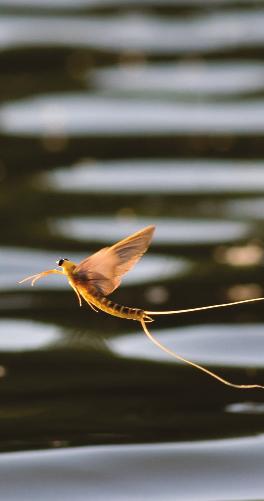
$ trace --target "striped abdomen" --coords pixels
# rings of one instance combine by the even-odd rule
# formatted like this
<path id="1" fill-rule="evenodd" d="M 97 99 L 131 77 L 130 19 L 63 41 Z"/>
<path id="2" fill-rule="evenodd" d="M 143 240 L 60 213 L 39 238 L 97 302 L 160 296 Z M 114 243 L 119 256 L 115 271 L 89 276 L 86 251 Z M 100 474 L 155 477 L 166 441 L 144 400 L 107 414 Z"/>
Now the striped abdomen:
<path id="1" fill-rule="evenodd" d="M 98 293 L 94 293 L 92 294 L 82 290 L 81 293 L 84 299 L 86 299 L 88 303 L 92 303 L 94 306 L 107 313 L 117 317 L 135 320 L 139 321 L 144 315 L 144 311 L 140 309 L 132 308 L 120 305 L 115 303 Z"/>
<path id="2" fill-rule="evenodd" d="M 105 297 L 100 297 L 102 298 L 97 298 L 96 302 L 93 302 L 93 304 L 102 310 L 112 315 L 123 318 L 135 320 L 140 320 L 143 314 L 143 310 L 120 305 L 109 300 Z"/>

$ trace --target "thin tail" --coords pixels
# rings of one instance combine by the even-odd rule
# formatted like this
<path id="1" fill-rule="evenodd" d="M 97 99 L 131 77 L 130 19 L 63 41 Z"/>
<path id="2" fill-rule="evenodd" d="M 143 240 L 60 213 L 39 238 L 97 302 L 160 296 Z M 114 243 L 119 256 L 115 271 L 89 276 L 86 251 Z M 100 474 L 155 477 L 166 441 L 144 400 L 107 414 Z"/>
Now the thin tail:
<path id="1" fill-rule="evenodd" d="M 143 311 L 148 315 L 161 315 L 178 314 L 187 313 L 205 310 L 213 309 L 218 308 L 222 308 L 241 304 L 253 302 L 262 301 L 264 300 L 264 297 L 258 297 L 260 298 L 256 298 L 250 299 L 237 301 L 228 303 L 218 304 L 206 306 L 187 309 L 174 310 L 170 311 Z"/>
<path id="2" fill-rule="evenodd" d="M 204 367 L 193 362 L 179 355 L 162 344 L 152 336 L 147 327 L 143 318 L 142 317 L 140 321 L 145 334 L 155 345 L 166 353 L 179 360 L 203 372 L 216 379 L 220 382 L 231 387 L 241 389 L 250 389 L 259 388 L 264 389 L 264 386 L 259 385 L 255 384 L 249 385 L 244 385 L 234 384 L 221 377 L 215 373 L 209 370 Z M 148 313 L 154 313 L 152 312 L 145 312 Z M 220 306 L 222 305 L 217 305 Z M 189 311 L 191 310 L 186 310 Z"/>

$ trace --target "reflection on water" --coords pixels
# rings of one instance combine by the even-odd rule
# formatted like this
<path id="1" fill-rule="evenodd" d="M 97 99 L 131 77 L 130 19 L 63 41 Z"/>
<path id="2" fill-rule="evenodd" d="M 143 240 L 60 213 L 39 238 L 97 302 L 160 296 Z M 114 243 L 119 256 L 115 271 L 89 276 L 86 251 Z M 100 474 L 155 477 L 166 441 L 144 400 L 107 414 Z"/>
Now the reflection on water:
<path id="1" fill-rule="evenodd" d="M 118 136 L 135 136 L 145 134 L 156 136 L 163 136 L 170 134 L 229 134 L 264 134 L 264 100 L 258 99 L 240 102 L 210 103 L 168 102 L 159 100 L 154 102 L 149 99 L 130 99 L 71 93 L 71 94 L 44 96 L 26 99 L 19 102 L 3 105 L 0 109 L 0 132 L 9 135 L 18 135 L 22 137 L 41 137 L 46 134 L 54 136 L 69 135 L 73 137 Z"/>
<path id="2" fill-rule="evenodd" d="M 20 320 L 19 322 L 11 319 L 7 319 L 3 320 L 0 320 L 0 329 L 1 333 L 0 342 L 0 353 L 5 352 L 15 352 L 42 349 L 50 346 L 59 340 L 61 337 L 59 330 L 53 326 L 45 325 L 39 322 L 27 321 Z"/>
<path id="3" fill-rule="evenodd" d="M 108 499 L 121 501 L 125 499 L 130 500 L 138 499 L 171 501 L 172 499 L 181 501 L 193 499 L 201 501 L 224 501 L 254 499 L 261 499 L 264 485 L 262 468 L 264 449 L 263 436 L 249 437 L 241 439 L 219 440 L 204 442 L 173 444 L 118 446 L 65 449 L 61 451 L 53 451 L 5 454 L 0 459 L 0 475 L 2 495 L 7 499 L 27 500 L 29 496 L 44 501 L 50 493 L 60 499 L 81 501 L 88 498 L 104 501 L 106 494 Z M 12 475 L 12 488 L 9 482 L 10 474 Z"/>
<path id="4" fill-rule="evenodd" d="M 254 197 L 254 199 L 246 199 L 238 201 L 230 201 L 226 206 L 226 212 L 231 215 L 237 217 L 242 218 L 246 220 L 263 220 L 264 216 L 264 199 L 262 198 Z"/>
<path id="5" fill-rule="evenodd" d="M 234 193 L 263 192 L 264 188 L 264 164 L 260 162 L 232 161 L 180 160 L 169 161 L 155 159 L 150 160 L 99 162 L 93 164 L 89 162 L 66 168 L 61 168 L 37 177 L 35 183 L 44 189 L 73 193 L 112 194 L 146 194 L 150 193 L 161 194 L 181 194 L 193 196 L 195 194 L 230 194 Z"/>
<path id="6" fill-rule="evenodd" d="M 210 62 L 206 64 L 200 61 L 196 62 L 187 62 L 175 64 L 166 64 L 125 66 L 99 69 L 94 75 L 89 72 L 87 78 L 88 83 L 92 82 L 95 85 L 101 90 L 116 91 L 119 95 L 120 93 L 153 94 L 159 96 L 163 94 L 167 97 L 173 95 L 181 94 L 186 97 L 197 96 L 203 96 L 207 98 L 211 96 L 222 96 L 237 95 L 250 92 L 250 93 L 263 90 L 264 82 L 264 67 L 262 63 L 246 61 L 240 62 L 234 60 L 226 63 L 216 62 Z"/>
<path id="7" fill-rule="evenodd" d="M 49 277 L 32 288 L 28 283 L 17 286 L 18 279 L 54 267 L 58 257 L 68 257 L 77 262 L 103 246 L 107 246 L 150 223 L 157 227 L 150 250 L 111 298 L 121 304 L 154 310 L 192 307 L 262 294 L 264 279 L 263 255 L 264 131 L 263 1 L 228 0 L 78 0 L 74 3 L 67 0 L 0 0 L 1 81 L 0 86 L 0 206 L 1 242 L 0 253 L 0 391 L 0 451 L 67 447 L 62 451 L 0 455 L 1 496 L 5 499 L 83 499 L 136 498 L 223 501 L 263 498 L 263 395 L 261 391 L 236 391 L 187 366 L 168 359 L 146 339 L 136 323 L 92 311 L 88 306 L 79 309 L 74 293 L 63 277 Z M 176 351 L 220 371 L 228 379 L 249 384 L 264 381 L 263 352 L 263 306 L 261 302 L 233 308 L 159 318 L 151 327 L 153 333 Z"/>
<path id="8" fill-rule="evenodd" d="M 121 5 L 118 0 L 75 0 L 74 5 L 72 4 L 71 0 L 57 0 L 54 2 L 51 0 L 0 0 L 0 6 L 25 7 L 45 8 L 58 10 L 61 9 L 66 9 L 75 10 L 81 7 L 85 7 L 89 8 L 96 7 L 96 8 L 115 7 L 119 9 L 123 6 L 128 7 L 134 6 L 138 7 L 142 6 L 147 7 L 149 6 L 154 7 L 156 6 L 165 7 L 171 6 L 176 8 L 182 6 L 193 7 L 197 6 L 202 8 L 212 4 L 215 6 L 219 6 L 227 4 L 235 5 L 238 3 L 241 5 L 246 4 L 246 5 L 250 4 L 249 0 L 230 0 L 151 0 L 123 0 Z M 263 3 L 263 0 L 254 0 L 255 5 Z"/>
<path id="9" fill-rule="evenodd" d="M 159 341 L 184 357 L 194 360 L 200 364 L 244 367 L 259 368 L 263 367 L 264 363 L 262 354 L 264 347 L 264 325 L 252 324 L 225 325 L 210 324 L 205 326 L 201 325 L 193 327 L 177 328 L 164 331 L 156 331 L 154 323 L 150 330 Z M 114 339 L 108 342 L 110 348 L 119 355 L 127 357 L 175 362 L 169 355 L 157 349 L 154 345 L 150 344 L 148 339 L 138 333 L 133 335 L 131 334 Z"/>
<path id="10" fill-rule="evenodd" d="M 111 241 L 112 242 L 122 238 L 125 234 L 132 233 L 150 224 L 156 224 L 157 226 L 153 243 L 162 243 L 168 245 L 176 245 L 182 243 L 190 245 L 199 244 L 207 244 L 241 240 L 250 234 L 250 226 L 244 223 L 218 220 L 181 220 L 164 218 L 160 221 L 158 218 L 152 219 L 141 219 L 137 218 L 135 222 L 133 219 L 120 218 L 115 225 L 111 225 L 112 219 L 107 217 L 103 218 L 91 217 L 93 218 L 83 217 L 81 218 L 70 218 L 66 220 L 58 220 L 51 223 L 53 230 L 58 232 L 62 235 L 69 236 L 77 240 L 89 241 L 91 238 L 103 243 Z"/>
<path id="11" fill-rule="evenodd" d="M 123 51 L 141 51 L 148 54 L 157 54 L 165 56 L 175 54 L 187 54 L 191 52 L 212 53 L 218 50 L 242 49 L 246 47 L 258 47 L 263 45 L 264 39 L 263 26 L 264 10 L 260 8 L 255 11 L 250 9 L 219 13 L 211 12 L 191 19 L 164 17 L 158 18 L 150 14 L 136 13 L 119 14 L 105 17 L 92 16 L 84 18 L 75 16 L 71 18 L 67 17 L 32 16 L 28 17 L 6 16 L 0 21 L 1 34 L 0 45 L 2 49 L 8 49 L 22 47 L 51 47 L 55 45 L 59 47 L 86 48 L 116 52 Z M 249 30 L 249 25 L 255 27 Z"/>
<path id="12" fill-rule="evenodd" d="M 249 414 L 263 414 L 264 412 L 264 404 L 255 402 L 249 402 L 251 401 L 248 402 L 234 403 L 227 406 L 225 410 L 226 410 L 226 412 L 234 413 Z"/>

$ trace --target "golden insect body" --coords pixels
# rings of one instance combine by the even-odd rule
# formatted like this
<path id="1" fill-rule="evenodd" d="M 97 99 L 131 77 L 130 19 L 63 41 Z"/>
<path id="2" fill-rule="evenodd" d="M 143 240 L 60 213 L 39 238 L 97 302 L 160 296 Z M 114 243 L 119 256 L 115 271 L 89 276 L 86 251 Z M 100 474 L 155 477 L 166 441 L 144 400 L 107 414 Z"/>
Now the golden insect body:
<path id="1" fill-rule="evenodd" d="M 254 384 L 250 385 L 243 385 L 231 383 L 213 372 L 179 355 L 165 346 L 153 337 L 146 325 L 146 323 L 154 321 L 152 316 L 161 315 L 179 314 L 226 307 L 235 305 L 263 300 L 264 298 L 258 298 L 234 302 L 187 309 L 166 311 L 147 311 L 142 309 L 124 306 L 118 304 L 113 302 L 106 297 L 120 285 L 122 276 L 130 270 L 139 260 L 149 247 L 155 228 L 154 226 L 148 226 L 110 247 L 106 247 L 85 259 L 81 263 L 76 264 L 65 258 L 56 262 L 62 270 L 54 269 L 48 270 L 26 278 L 19 282 L 19 284 L 31 279 L 31 286 L 38 280 L 50 274 L 62 274 L 66 276 L 71 286 L 77 295 L 80 307 L 82 304 L 82 298 L 86 301 L 90 307 L 96 311 L 101 310 L 111 315 L 140 322 L 144 332 L 149 339 L 159 348 L 175 358 L 200 370 L 221 382 L 229 386 L 240 389 L 259 388 L 264 388 L 264 386 Z"/>

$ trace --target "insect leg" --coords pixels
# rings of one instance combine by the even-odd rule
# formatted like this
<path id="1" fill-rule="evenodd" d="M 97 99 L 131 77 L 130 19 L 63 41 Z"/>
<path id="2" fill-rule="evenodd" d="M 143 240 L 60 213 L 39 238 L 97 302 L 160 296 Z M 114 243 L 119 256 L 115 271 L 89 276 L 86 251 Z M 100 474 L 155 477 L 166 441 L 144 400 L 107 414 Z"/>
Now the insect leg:
<path id="1" fill-rule="evenodd" d="M 82 305 L 82 301 L 81 296 L 77 288 L 75 288 L 71 282 L 69 282 L 76 294 L 78 298 L 79 302 L 79 306 L 81 307 Z"/>
<path id="2" fill-rule="evenodd" d="M 88 301 L 87 300 L 88 305 L 96 312 L 98 312 L 98 309 L 95 308 L 93 304 Z"/>

